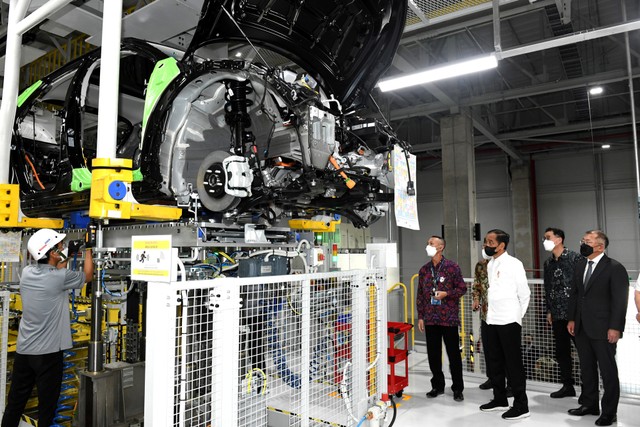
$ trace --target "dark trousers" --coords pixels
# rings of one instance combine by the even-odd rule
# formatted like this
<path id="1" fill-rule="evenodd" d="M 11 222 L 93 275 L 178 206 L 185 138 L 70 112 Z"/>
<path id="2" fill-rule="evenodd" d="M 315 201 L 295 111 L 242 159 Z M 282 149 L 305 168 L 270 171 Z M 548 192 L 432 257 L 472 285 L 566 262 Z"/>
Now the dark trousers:
<path id="1" fill-rule="evenodd" d="M 486 325 L 485 349 L 489 352 L 485 353 L 494 395 L 494 400 L 502 404 L 507 402 L 505 376 L 513 392 L 514 399 L 513 408 L 528 410 L 528 401 L 526 393 L 526 374 L 522 358 L 521 343 L 521 325 L 515 322 L 507 325 Z"/>
<path id="2" fill-rule="evenodd" d="M 574 382 L 572 368 L 571 341 L 574 339 L 568 332 L 567 327 L 568 320 L 553 320 L 552 326 L 555 344 L 555 356 L 559 366 L 561 381 L 564 386 L 573 386 Z"/>
<path id="3" fill-rule="evenodd" d="M 616 344 L 611 344 L 605 339 L 590 339 L 582 328 L 576 333 L 575 340 L 579 355 L 581 368 L 583 405 L 590 408 L 598 408 L 599 391 L 598 388 L 599 383 L 598 368 L 599 367 L 603 382 L 604 392 L 601 403 L 603 415 L 612 416 L 616 414 L 620 395 L 620 386 L 617 365 L 615 358 L 616 350 Z"/>
<path id="4" fill-rule="evenodd" d="M 451 389 L 455 392 L 459 391 L 462 392 L 464 388 L 461 357 L 459 343 L 458 326 L 425 325 L 425 329 L 427 349 L 429 365 L 432 373 L 431 385 L 433 389 L 444 391 L 445 385 L 444 375 L 442 369 L 442 342 L 444 341 L 445 348 L 447 353 L 452 380 L 452 385 Z"/>
<path id="5" fill-rule="evenodd" d="M 38 426 L 43 427 L 48 427 L 53 424 L 56 408 L 60 393 L 63 370 L 63 351 L 41 355 L 23 355 L 16 352 L 11 380 L 11 385 L 1 427 L 17 427 L 26 404 L 31 394 L 34 385 L 36 385 L 38 393 Z"/>
<path id="6" fill-rule="evenodd" d="M 485 358 L 485 362 L 486 374 L 487 378 L 491 378 L 490 368 L 491 368 L 489 363 L 488 362 L 488 354 L 490 351 L 490 349 L 488 349 L 486 344 L 488 331 L 487 330 L 488 324 L 483 319 L 481 322 L 481 330 L 480 328 L 482 343 L 483 341 L 483 353 Z"/>

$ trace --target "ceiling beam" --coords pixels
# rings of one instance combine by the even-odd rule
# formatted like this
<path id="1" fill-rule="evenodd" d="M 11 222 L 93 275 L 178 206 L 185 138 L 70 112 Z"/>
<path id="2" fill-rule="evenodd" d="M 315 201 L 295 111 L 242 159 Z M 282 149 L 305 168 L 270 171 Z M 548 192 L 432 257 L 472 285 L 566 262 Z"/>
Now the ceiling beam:
<path id="1" fill-rule="evenodd" d="M 496 52 L 496 58 L 503 59 L 528 54 L 566 45 L 573 44 L 617 34 L 625 33 L 640 29 L 640 20 L 634 20 L 622 24 L 604 27 L 592 30 L 579 32 L 566 36 L 557 37 L 539 42 L 534 43 L 527 45 Z"/>
<path id="2" fill-rule="evenodd" d="M 524 157 L 518 150 L 514 148 L 508 140 L 502 140 L 496 136 L 489 130 L 487 126 L 480 117 L 474 114 L 470 114 L 475 128 L 490 141 L 492 142 L 510 156 L 520 162 L 524 162 Z"/>
<path id="3" fill-rule="evenodd" d="M 471 117 L 474 127 L 482 134 L 512 157 L 518 161 L 523 161 L 522 155 L 507 142 L 501 141 L 492 134 L 488 125 L 478 116 L 474 116 L 471 111 L 463 111 L 463 113 Z M 453 113 L 459 112 L 458 102 L 453 99 L 433 83 L 429 83 L 421 85 L 442 103 L 448 106 L 450 111 Z M 415 72 L 416 67 L 398 53 L 394 59 L 394 64 L 404 72 Z"/>
<path id="4" fill-rule="evenodd" d="M 434 38 L 445 35 L 447 36 L 459 32 L 463 31 L 467 28 L 483 25 L 491 23 L 493 18 L 491 12 L 487 15 L 472 19 L 466 20 L 460 20 L 456 22 L 445 21 L 429 25 L 430 30 L 411 33 L 415 30 L 420 30 L 420 28 L 410 28 L 408 35 L 402 38 L 400 42 L 401 45 L 414 43 L 421 40 Z M 555 4 L 555 0 L 541 0 L 527 5 L 501 11 L 500 16 L 501 20 L 507 19 L 524 14 L 538 11 L 549 5 Z"/>
<path id="5" fill-rule="evenodd" d="M 627 71 L 623 69 L 616 70 L 557 82 L 544 83 L 510 90 L 489 93 L 477 96 L 462 98 L 458 101 L 458 106 L 461 108 L 494 103 L 521 98 L 541 95 L 558 92 L 581 87 L 586 88 L 592 85 L 604 85 L 615 82 L 624 81 L 628 79 Z M 391 114 L 391 120 L 397 120 L 441 112 L 449 110 L 450 106 L 443 102 L 434 102 L 395 110 Z M 640 67 L 633 68 L 633 78 L 640 77 Z"/>
<path id="6" fill-rule="evenodd" d="M 560 126 L 549 126 L 532 129 L 504 133 L 495 135 L 500 141 L 515 141 L 551 135 L 567 134 L 595 129 L 599 129 L 629 126 L 631 125 L 631 115 L 617 117 L 600 120 L 595 120 L 591 123 L 587 121 Z M 441 142 L 433 142 L 435 143 L 418 144 L 412 145 L 411 152 L 415 154 L 428 151 L 437 151 L 441 149 Z M 484 137 L 475 138 L 474 143 L 476 147 L 492 141 L 484 135 Z"/>

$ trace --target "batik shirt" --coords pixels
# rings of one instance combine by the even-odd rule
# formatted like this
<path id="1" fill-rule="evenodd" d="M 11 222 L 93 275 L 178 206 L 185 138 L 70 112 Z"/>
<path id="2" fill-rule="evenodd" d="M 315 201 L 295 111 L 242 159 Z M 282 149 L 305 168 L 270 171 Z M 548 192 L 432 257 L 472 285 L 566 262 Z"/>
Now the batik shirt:
<path id="1" fill-rule="evenodd" d="M 427 262 L 419 271 L 419 285 L 417 295 L 417 306 L 419 319 L 422 319 L 426 325 L 455 326 L 460 326 L 459 313 L 459 298 L 466 293 L 467 289 L 462 276 L 460 268 L 455 262 L 442 257 L 441 261 L 435 267 L 431 261 Z M 447 296 L 438 305 L 432 304 L 431 297 L 431 291 L 443 291 L 447 292 Z"/>
<path id="2" fill-rule="evenodd" d="M 487 272 L 487 260 L 481 260 L 476 265 L 474 275 L 474 279 L 472 292 L 472 296 L 474 300 L 478 299 L 480 306 L 480 314 L 481 320 L 486 322 L 486 319 L 488 307 L 488 300 L 487 291 L 489 286 Z"/>
<path id="3" fill-rule="evenodd" d="M 547 311 L 551 313 L 553 320 L 567 320 L 570 294 L 575 267 L 577 262 L 581 259 L 581 255 L 566 248 L 557 260 L 553 254 L 544 262 L 544 277 L 545 299 Z"/>

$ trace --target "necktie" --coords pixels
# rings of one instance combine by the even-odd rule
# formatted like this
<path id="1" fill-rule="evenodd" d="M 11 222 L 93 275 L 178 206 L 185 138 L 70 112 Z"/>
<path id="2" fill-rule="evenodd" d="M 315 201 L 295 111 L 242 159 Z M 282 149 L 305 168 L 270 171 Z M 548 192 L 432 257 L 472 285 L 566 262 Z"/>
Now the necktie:
<path id="1" fill-rule="evenodd" d="M 584 286 L 586 287 L 592 274 L 592 267 L 594 262 L 592 261 L 588 261 L 588 266 L 586 274 L 584 280 Z"/>

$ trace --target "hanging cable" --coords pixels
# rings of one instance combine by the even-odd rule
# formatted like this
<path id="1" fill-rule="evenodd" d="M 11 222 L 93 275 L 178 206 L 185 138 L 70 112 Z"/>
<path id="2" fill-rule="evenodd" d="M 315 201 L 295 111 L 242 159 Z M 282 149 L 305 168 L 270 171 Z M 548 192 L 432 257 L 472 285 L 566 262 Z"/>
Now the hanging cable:
<path id="1" fill-rule="evenodd" d="M 271 68 L 266 60 L 261 54 L 259 51 L 253 44 L 248 37 L 244 32 L 238 23 L 228 10 L 223 6 L 221 6 L 222 9 L 237 28 L 242 35 L 249 44 L 260 58 L 267 67 Z"/>
<path id="2" fill-rule="evenodd" d="M 383 120 L 394 137 L 398 140 L 399 144 L 403 150 L 407 167 L 407 174 L 408 178 L 407 187 L 407 194 L 411 196 L 415 196 L 415 185 L 412 179 L 409 159 L 410 151 L 410 147 L 408 143 L 402 140 L 393 132 L 392 128 L 372 94 L 369 94 L 369 98 L 371 99 Z"/>

